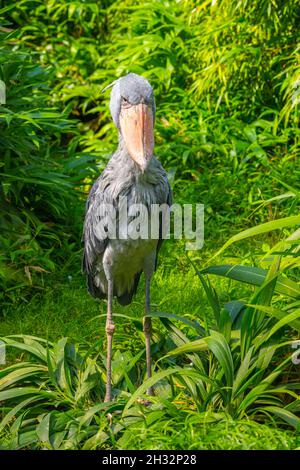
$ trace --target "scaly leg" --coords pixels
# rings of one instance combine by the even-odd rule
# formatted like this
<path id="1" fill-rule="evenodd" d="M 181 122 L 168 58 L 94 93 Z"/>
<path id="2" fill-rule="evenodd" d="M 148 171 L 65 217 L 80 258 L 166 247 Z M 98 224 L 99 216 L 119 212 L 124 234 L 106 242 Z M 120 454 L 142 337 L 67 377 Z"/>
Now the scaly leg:
<path id="1" fill-rule="evenodd" d="M 113 304 L 113 283 L 112 279 L 108 279 L 108 292 L 107 315 L 106 327 L 107 343 L 107 378 L 106 389 L 105 402 L 111 402 L 111 372 L 112 350 L 112 345 L 113 335 L 115 330 L 115 326 L 113 320 L 112 308 Z"/>
<path id="2" fill-rule="evenodd" d="M 146 287 L 145 288 L 145 315 L 143 319 L 143 330 L 145 335 L 146 357 L 147 373 L 147 377 L 150 378 L 152 374 L 151 365 L 151 346 L 150 341 L 151 333 L 152 329 L 151 318 L 146 316 L 150 313 L 150 290 L 151 276 L 146 275 L 145 278 Z M 153 396 L 154 392 L 153 387 L 151 387 L 147 390 L 147 394 Z"/>

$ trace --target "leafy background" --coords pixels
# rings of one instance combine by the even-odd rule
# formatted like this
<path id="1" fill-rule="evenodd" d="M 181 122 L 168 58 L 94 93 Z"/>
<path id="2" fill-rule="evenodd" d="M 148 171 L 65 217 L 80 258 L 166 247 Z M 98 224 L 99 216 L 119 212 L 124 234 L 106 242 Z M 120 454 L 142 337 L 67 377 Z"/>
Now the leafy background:
<path id="1" fill-rule="evenodd" d="M 1 444 L 2 448 L 297 448 L 299 444 L 299 366 L 295 362 L 300 315 L 299 256 L 299 110 L 300 88 L 299 49 L 299 6 L 293 0 L 141 1 L 106 1 L 20 0 L 12 4 L 0 0 L 0 80 L 6 84 L 6 103 L 0 106 L 1 181 L 0 260 L 1 339 L 7 344 L 8 365 L 0 370 Z M 183 240 L 165 243 L 152 291 L 154 325 L 152 349 L 156 371 L 153 378 L 157 391 L 151 407 L 145 407 L 138 401 L 147 389 L 142 329 L 143 285 L 132 305 L 122 310 L 116 306 L 117 331 L 114 340 L 114 401 L 110 406 L 114 423 L 107 423 L 107 405 L 102 404 L 105 379 L 104 302 L 98 303 L 88 297 L 80 271 L 82 219 L 88 190 L 116 147 L 117 135 L 108 111 L 108 93 L 100 92 L 108 83 L 130 71 L 147 76 L 155 90 L 157 105 L 156 152 L 168 172 L 176 202 L 202 202 L 205 206 L 205 248 L 186 257 Z"/>

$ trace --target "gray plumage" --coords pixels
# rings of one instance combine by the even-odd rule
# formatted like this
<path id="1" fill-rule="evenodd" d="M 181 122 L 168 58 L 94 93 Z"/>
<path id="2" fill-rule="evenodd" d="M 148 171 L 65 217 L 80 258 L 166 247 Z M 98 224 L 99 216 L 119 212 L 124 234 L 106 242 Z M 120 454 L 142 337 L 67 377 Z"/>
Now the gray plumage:
<path id="1" fill-rule="evenodd" d="M 111 115 L 115 124 L 118 129 L 120 129 L 119 122 L 119 117 L 121 106 L 121 102 L 120 98 L 124 98 L 128 100 L 132 105 L 138 104 L 142 98 L 147 105 L 148 103 L 152 107 L 154 120 L 156 109 L 154 95 L 152 87 L 149 83 L 145 78 L 133 73 L 131 73 L 126 76 L 113 82 L 113 87 L 111 92 L 110 101 L 110 109 Z"/>
<path id="2" fill-rule="evenodd" d="M 140 276 L 143 271 L 151 276 L 156 267 L 158 253 L 162 240 L 129 239 L 125 240 L 118 238 L 114 240 L 108 239 L 99 239 L 97 228 L 99 213 L 98 209 L 101 204 L 109 204 L 116 208 L 121 196 L 127 196 L 128 206 L 135 204 L 144 204 L 149 210 L 151 204 L 166 204 L 171 205 L 171 192 L 166 173 L 161 164 L 154 156 L 150 159 L 146 168 L 143 172 L 138 164 L 132 159 L 127 150 L 120 132 L 119 137 L 119 146 L 101 175 L 93 185 L 87 201 L 83 235 L 84 247 L 83 268 L 87 275 L 88 289 L 92 296 L 105 299 L 108 293 L 107 266 L 111 269 L 113 280 L 113 293 L 122 305 L 130 303 L 137 288 Z M 110 107 L 113 119 L 119 129 L 120 99 L 124 98 L 134 104 L 141 100 L 153 108 L 153 116 L 155 112 L 155 105 L 153 91 L 147 80 L 134 74 L 129 75 L 117 81 L 112 88 Z"/>

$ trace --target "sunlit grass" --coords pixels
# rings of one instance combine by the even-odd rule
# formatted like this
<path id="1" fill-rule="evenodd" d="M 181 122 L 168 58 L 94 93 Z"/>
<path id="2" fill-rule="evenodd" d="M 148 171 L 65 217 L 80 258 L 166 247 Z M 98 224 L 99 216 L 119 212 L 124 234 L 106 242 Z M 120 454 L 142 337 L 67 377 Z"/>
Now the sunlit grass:
<path id="1" fill-rule="evenodd" d="M 105 336 L 104 326 L 106 321 L 104 317 L 97 319 L 97 315 L 106 315 L 106 302 L 93 299 L 87 292 L 84 276 L 75 275 L 73 279 L 71 274 L 64 279 L 54 280 L 41 294 L 37 294 L 28 302 L 7 308 L 5 317 L 1 319 L 1 335 L 18 334 L 31 334 L 51 340 L 66 336 L 75 341 L 86 343 L 92 342 Z M 187 267 L 182 271 L 174 264 L 172 271 L 164 269 L 164 260 L 162 255 L 160 265 L 152 280 L 151 291 L 151 301 L 152 311 L 159 311 L 173 313 L 195 320 L 202 321 L 205 313 L 211 315 L 210 309 L 206 300 L 198 278 L 192 267 Z M 142 277 L 137 293 L 131 305 L 122 308 L 115 300 L 114 307 L 114 312 L 142 319 L 144 312 L 144 281 Z M 240 294 L 245 296 L 249 288 L 241 287 L 223 279 L 217 278 L 215 283 L 221 293 L 221 299 L 226 302 Z M 122 327 L 118 328 L 118 323 L 125 323 L 120 318 L 116 318 L 116 330 L 113 343 L 118 347 Z"/>
<path id="2" fill-rule="evenodd" d="M 208 413 L 206 418 L 202 416 L 196 417 L 188 417 L 185 421 L 179 418 L 178 420 L 159 420 L 150 426 L 145 423 L 131 425 L 118 442 L 118 449 L 133 449 L 196 450 L 289 450 L 297 448 L 300 444 L 300 438 L 294 432 L 288 431 L 258 423 L 251 420 L 234 420 L 225 416 L 214 417 Z"/>

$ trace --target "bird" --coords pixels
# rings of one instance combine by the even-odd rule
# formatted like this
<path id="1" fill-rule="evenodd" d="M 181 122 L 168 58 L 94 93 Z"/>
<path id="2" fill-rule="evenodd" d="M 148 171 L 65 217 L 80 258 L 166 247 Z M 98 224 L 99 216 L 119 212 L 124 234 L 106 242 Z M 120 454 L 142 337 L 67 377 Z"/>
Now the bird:
<path id="1" fill-rule="evenodd" d="M 109 230 L 108 226 L 111 219 L 111 212 L 116 214 L 116 219 L 120 223 L 120 201 L 126 198 L 128 215 L 134 205 L 143 205 L 149 213 L 153 205 L 164 205 L 169 209 L 172 204 L 172 193 L 166 171 L 154 153 L 154 130 L 156 107 L 153 88 L 147 79 L 133 72 L 119 78 L 103 90 L 111 86 L 110 101 L 110 112 L 114 123 L 118 131 L 118 147 L 101 174 L 92 186 L 87 199 L 83 230 L 84 251 L 82 260 L 83 270 L 86 275 L 88 292 L 95 298 L 107 300 L 107 311 L 105 328 L 107 340 L 106 369 L 106 390 L 104 402 L 112 402 L 112 345 L 115 328 L 113 313 L 113 298 L 116 297 L 121 306 L 130 304 L 136 292 L 142 272 L 145 277 L 145 303 L 143 315 L 143 330 L 145 337 L 147 379 L 152 376 L 151 353 L 151 335 L 152 329 L 150 313 L 150 292 L 151 280 L 156 269 L 158 254 L 163 241 L 162 232 L 164 223 L 161 216 L 159 222 L 159 236 L 155 238 L 148 238 L 124 236 L 123 232 L 136 217 L 132 214 L 119 230 L 114 237 L 105 236 Z M 148 395 L 153 395 L 154 391 L 151 386 L 147 391 Z M 99 233 L 99 222 L 105 232 Z M 104 206 L 115 210 L 102 211 Z"/>

